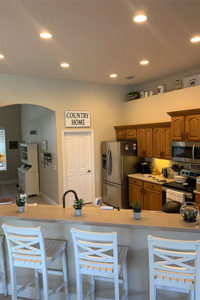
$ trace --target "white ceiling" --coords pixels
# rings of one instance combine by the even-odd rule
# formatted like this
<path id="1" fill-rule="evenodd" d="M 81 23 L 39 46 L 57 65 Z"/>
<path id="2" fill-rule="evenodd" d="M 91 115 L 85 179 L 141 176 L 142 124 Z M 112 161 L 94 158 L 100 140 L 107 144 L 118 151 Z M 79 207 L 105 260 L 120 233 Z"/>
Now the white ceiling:
<path id="1" fill-rule="evenodd" d="M 200 67 L 200 43 L 196 45 L 190 43 L 191 35 L 200 34 L 200 0 L 193 0 L 114 0 L 26 0 L 22 1 L 12 0 L 0 0 L 0 52 L 4 54 L 6 59 L 0 62 L 0 73 L 15 74 L 66 79 L 87 82 L 103 83 L 123 85 L 132 84 L 137 84 L 195 68 Z M 147 14 L 149 20 L 144 24 L 136 24 L 132 22 L 132 16 L 140 10 Z M 39 34 L 43 29 L 53 33 L 53 39 L 48 41 L 39 39 Z M 143 67 L 139 65 L 139 61 L 144 58 L 149 59 L 150 65 Z M 67 61 L 72 66 L 68 69 L 61 69 L 59 65 L 63 61 Z M 110 73 L 116 73 L 120 76 L 116 79 L 108 78 Z M 136 77 L 131 80 L 124 79 L 131 75 Z"/>

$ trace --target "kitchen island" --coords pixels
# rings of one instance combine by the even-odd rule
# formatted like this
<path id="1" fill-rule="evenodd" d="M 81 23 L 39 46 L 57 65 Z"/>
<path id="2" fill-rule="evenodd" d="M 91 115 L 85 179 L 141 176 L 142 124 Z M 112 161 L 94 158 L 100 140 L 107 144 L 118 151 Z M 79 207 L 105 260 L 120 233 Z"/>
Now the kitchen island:
<path id="1" fill-rule="evenodd" d="M 102 210 L 98 207 L 90 207 L 84 206 L 82 216 L 78 217 L 74 217 L 74 209 L 68 206 L 64 209 L 60 206 L 43 205 L 35 207 L 27 206 L 24 213 L 18 213 L 16 205 L 2 205 L 0 211 L 0 224 L 6 223 L 19 226 L 42 226 L 45 237 L 52 238 L 68 239 L 68 257 L 69 283 L 71 295 L 71 299 L 75 299 L 75 272 L 73 248 L 70 230 L 73 227 L 84 230 L 107 232 L 117 231 L 118 235 L 118 243 L 129 246 L 128 257 L 128 265 L 129 299 L 148 300 L 148 260 L 147 235 L 150 234 L 161 237 L 188 240 L 186 239 L 194 240 L 199 239 L 200 231 L 200 219 L 195 223 L 191 224 L 185 223 L 180 215 L 172 214 L 166 214 L 162 212 L 154 211 L 142 211 L 141 220 L 134 220 L 132 210 Z M 113 297 L 113 290 L 108 286 L 103 283 L 98 282 L 96 292 L 100 299 L 106 299 Z M 172 299 L 171 294 L 169 293 L 160 292 L 157 299 Z M 33 297 L 32 292 L 33 289 L 29 288 L 29 291 L 25 292 L 24 296 L 29 298 Z M 29 277 L 30 273 L 27 269 L 20 277 Z M 176 299 L 188 299 L 183 296 L 176 294 Z M 50 286 L 54 284 L 54 280 L 51 280 Z"/>

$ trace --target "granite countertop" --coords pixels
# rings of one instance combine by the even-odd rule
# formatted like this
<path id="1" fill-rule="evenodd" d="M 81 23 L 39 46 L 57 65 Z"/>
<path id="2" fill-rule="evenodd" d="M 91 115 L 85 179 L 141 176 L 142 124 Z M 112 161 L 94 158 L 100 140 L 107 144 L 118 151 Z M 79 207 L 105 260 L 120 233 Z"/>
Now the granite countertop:
<path id="1" fill-rule="evenodd" d="M 84 206 L 82 210 L 82 214 L 80 217 L 76 217 L 74 213 L 74 209 L 71 207 L 64 208 L 60 205 L 49 205 L 27 206 L 24 213 L 17 213 L 17 207 L 14 203 L 9 205 L 1 205 L 0 214 L 1 223 L 10 219 L 28 221 L 71 224 L 102 226 L 111 226 L 124 228 L 149 229 L 154 229 L 171 231 L 190 232 L 200 232 L 200 218 L 199 216 L 196 223 L 186 223 L 179 214 L 169 214 L 159 211 L 142 211 L 140 220 L 134 220 L 132 210 L 121 209 L 120 211 L 115 210 L 103 210 L 98 207 L 92 207 Z"/>
<path id="2" fill-rule="evenodd" d="M 175 180 L 172 178 L 166 178 L 161 175 L 157 175 L 145 174 L 138 173 L 136 174 L 129 174 L 128 177 L 136 179 L 145 181 L 153 183 L 160 184 L 162 185 L 163 183 L 172 182 Z"/>

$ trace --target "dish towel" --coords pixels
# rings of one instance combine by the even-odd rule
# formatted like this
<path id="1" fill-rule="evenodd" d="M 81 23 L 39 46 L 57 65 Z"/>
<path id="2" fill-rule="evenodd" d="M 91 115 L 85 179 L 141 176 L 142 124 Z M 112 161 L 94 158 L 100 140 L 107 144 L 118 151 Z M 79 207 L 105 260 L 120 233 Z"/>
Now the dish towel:
<path id="1" fill-rule="evenodd" d="M 185 201 L 185 196 L 183 192 L 176 191 L 171 189 L 167 189 L 166 192 L 166 202 L 172 201 L 176 201 L 182 203 L 186 202 Z"/>

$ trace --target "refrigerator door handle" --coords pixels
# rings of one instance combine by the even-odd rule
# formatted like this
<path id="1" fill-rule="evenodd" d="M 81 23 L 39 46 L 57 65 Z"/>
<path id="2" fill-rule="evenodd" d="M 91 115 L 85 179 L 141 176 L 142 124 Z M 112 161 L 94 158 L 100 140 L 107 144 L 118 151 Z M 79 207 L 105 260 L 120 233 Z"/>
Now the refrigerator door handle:
<path id="1" fill-rule="evenodd" d="M 120 185 L 115 183 L 107 182 L 104 181 L 105 184 L 108 185 L 118 187 L 122 186 Z"/>
<path id="2" fill-rule="evenodd" d="M 110 159 L 109 157 L 110 165 L 110 175 L 112 172 L 112 153 L 110 149 Z"/>
<path id="3" fill-rule="evenodd" d="M 108 153 L 108 168 L 107 166 L 108 175 L 111 175 L 111 151 L 109 148 Z"/>

